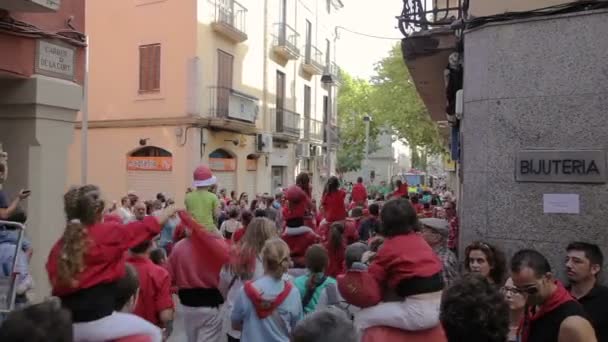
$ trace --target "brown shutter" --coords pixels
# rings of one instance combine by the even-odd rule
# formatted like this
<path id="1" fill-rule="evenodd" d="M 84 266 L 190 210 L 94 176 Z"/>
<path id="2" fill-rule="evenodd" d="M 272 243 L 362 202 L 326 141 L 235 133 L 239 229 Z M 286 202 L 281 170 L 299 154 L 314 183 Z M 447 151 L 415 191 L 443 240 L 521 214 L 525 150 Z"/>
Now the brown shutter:
<path id="1" fill-rule="evenodd" d="M 160 65 L 161 51 L 160 44 L 152 44 L 150 45 L 144 45 L 139 47 L 139 64 L 140 62 L 139 70 L 140 74 L 139 79 L 139 92 L 152 92 L 160 90 Z"/>

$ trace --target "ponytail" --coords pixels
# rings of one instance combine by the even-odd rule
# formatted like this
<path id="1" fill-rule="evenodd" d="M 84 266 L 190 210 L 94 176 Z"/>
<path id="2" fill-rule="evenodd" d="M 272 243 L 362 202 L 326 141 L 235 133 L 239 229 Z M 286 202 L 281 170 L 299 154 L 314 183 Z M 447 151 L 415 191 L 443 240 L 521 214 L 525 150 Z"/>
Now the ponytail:
<path id="1" fill-rule="evenodd" d="M 331 225 L 330 230 L 330 235 L 329 246 L 335 251 L 339 250 L 343 246 L 344 240 L 343 236 L 345 227 L 343 223 L 339 222 L 336 222 Z"/>
<path id="2" fill-rule="evenodd" d="M 263 261 L 264 263 L 265 273 L 276 279 L 281 279 L 288 270 L 291 264 L 290 257 L 289 259 L 290 251 L 288 246 L 281 238 L 273 238 L 266 241 L 262 250 Z"/>
<path id="3" fill-rule="evenodd" d="M 86 227 L 94 224 L 100 220 L 104 209 L 104 203 L 101 199 L 99 188 L 93 185 L 86 185 L 84 186 L 71 188 L 64 196 L 64 205 L 66 214 L 68 221 L 62 237 L 62 244 L 60 258 L 58 262 L 58 279 L 61 284 L 72 287 L 77 285 L 76 282 L 77 275 L 82 272 L 85 268 L 84 256 L 88 245 L 88 233 Z"/>

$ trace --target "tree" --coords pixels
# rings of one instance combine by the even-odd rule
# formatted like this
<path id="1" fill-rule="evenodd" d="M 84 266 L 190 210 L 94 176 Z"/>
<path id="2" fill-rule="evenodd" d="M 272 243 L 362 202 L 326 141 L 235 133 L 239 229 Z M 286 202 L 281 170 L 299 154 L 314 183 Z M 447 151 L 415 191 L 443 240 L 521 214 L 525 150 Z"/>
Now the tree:
<path id="1" fill-rule="evenodd" d="M 365 141 L 365 127 L 363 119 L 364 115 L 373 115 L 373 108 L 371 104 L 374 90 L 370 83 L 360 78 L 352 78 L 348 73 L 341 72 L 342 84 L 339 92 L 338 101 L 338 124 L 340 128 L 340 132 L 339 136 L 340 146 L 337 156 L 337 173 L 343 173 L 360 169 L 362 161 L 364 157 Z M 370 124 L 370 141 L 374 141 L 377 134 L 376 123 Z M 374 145 L 370 144 L 370 152 L 374 150 Z"/>
<path id="2" fill-rule="evenodd" d="M 338 173 L 360 169 L 364 154 L 365 134 L 364 115 L 370 115 L 373 120 L 370 128 L 370 141 L 375 142 L 379 130 L 384 127 L 391 129 L 394 136 L 409 145 L 416 154 L 417 166 L 426 169 L 425 163 L 427 154 L 436 154 L 445 150 L 437 127 L 431 119 L 414 86 L 402 57 L 400 46 L 396 45 L 383 60 L 376 64 L 376 75 L 369 81 L 352 77 L 346 73 L 342 73 L 343 82 L 338 97 L 338 121 L 340 128 L 340 147 L 338 151 Z M 370 153 L 374 151 L 375 146 L 371 145 Z"/>

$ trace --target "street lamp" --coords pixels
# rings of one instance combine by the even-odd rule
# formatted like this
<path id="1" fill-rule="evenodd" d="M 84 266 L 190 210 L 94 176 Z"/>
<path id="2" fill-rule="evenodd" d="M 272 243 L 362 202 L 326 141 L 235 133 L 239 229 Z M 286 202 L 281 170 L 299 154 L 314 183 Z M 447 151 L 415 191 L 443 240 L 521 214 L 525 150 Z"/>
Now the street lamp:
<path id="1" fill-rule="evenodd" d="M 363 118 L 363 119 L 365 126 L 365 149 L 363 169 L 363 176 L 366 181 L 369 177 L 369 173 L 368 170 L 369 162 L 368 157 L 369 159 L 369 141 L 370 127 L 370 123 L 372 120 L 371 116 L 367 115 L 366 114 Z"/>
<path id="2" fill-rule="evenodd" d="M 328 177 L 331 176 L 332 167 L 331 162 L 332 162 L 331 155 L 332 132 L 331 121 L 333 113 L 333 100 L 332 91 L 335 80 L 331 73 L 329 64 L 325 66 L 325 67 L 321 82 L 326 85 L 328 89 L 327 112 L 327 120 L 325 121 L 326 143 L 327 145 L 326 164 L 328 167 Z"/>

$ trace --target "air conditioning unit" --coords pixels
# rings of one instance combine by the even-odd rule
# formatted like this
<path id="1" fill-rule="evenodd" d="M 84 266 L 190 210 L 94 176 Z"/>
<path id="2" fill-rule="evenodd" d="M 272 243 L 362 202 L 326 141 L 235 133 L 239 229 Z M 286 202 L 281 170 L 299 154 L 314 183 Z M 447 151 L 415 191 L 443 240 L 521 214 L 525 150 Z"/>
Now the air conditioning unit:
<path id="1" fill-rule="evenodd" d="M 310 144 L 308 143 L 298 143 L 296 146 L 296 157 L 299 158 L 310 158 L 311 154 L 310 153 Z"/>
<path id="2" fill-rule="evenodd" d="M 256 134 L 256 152 L 259 153 L 272 153 L 273 149 L 273 141 L 272 134 L 266 133 Z"/>
<path id="3" fill-rule="evenodd" d="M 61 0 L 0 0 L 0 8 L 4 9 L 11 12 L 56 12 L 60 8 L 61 4 Z"/>

